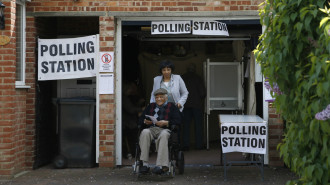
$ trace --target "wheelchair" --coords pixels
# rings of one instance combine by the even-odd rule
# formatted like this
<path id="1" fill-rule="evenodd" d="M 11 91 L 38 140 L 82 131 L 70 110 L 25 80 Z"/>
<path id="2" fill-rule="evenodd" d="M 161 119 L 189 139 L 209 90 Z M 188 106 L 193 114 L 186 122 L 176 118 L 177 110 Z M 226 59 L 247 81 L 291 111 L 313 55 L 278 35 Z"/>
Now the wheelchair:
<path id="1" fill-rule="evenodd" d="M 169 161 L 169 169 L 165 174 L 169 176 L 174 177 L 176 173 L 176 169 L 177 169 L 179 174 L 183 174 L 184 172 L 184 164 L 185 166 L 184 158 L 184 154 L 180 147 L 179 136 L 180 127 L 178 126 L 173 125 L 170 129 L 170 135 L 168 143 Z M 140 172 L 140 168 L 143 164 L 143 163 L 140 159 L 141 150 L 139 144 L 139 138 L 140 134 L 143 129 L 142 127 L 142 130 L 139 126 L 138 137 L 138 141 L 136 144 L 135 163 L 134 161 L 133 168 L 133 173 L 137 174 L 139 178 L 143 174 Z M 155 145 L 154 141 L 152 141 L 151 147 L 154 147 Z"/>

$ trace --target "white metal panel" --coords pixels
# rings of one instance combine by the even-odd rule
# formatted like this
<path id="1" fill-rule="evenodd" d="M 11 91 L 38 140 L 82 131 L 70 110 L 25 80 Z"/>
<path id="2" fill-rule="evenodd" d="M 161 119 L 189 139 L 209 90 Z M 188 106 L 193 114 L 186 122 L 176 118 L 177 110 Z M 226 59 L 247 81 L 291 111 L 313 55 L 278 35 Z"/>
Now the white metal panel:
<path id="1" fill-rule="evenodd" d="M 75 79 L 62 80 L 58 80 L 58 98 L 63 98 L 82 97 L 91 97 L 96 98 L 96 92 L 95 94 L 96 86 L 96 78 L 94 77 L 91 78 Z M 90 83 L 88 84 L 78 83 L 82 81 L 84 81 Z"/>
<path id="2" fill-rule="evenodd" d="M 210 62 L 208 59 L 207 66 L 207 110 L 239 110 L 243 109 L 242 106 L 243 94 L 242 85 L 242 68 L 240 63 L 236 62 Z"/>
<path id="3" fill-rule="evenodd" d="M 93 90 L 93 94 L 95 98 L 96 96 L 96 150 L 95 148 L 96 152 L 96 163 L 100 162 L 99 161 L 99 106 L 100 108 L 99 104 L 100 100 L 99 95 L 99 71 L 97 70 L 96 79 L 96 86 Z M 99 50 L 99 34 L 97 34 L 96 37 L 96 48 L 98 52 Z M 96 61 L 96 69 L 98 69 L 99 69 L 99 56 Z"/>
<path id="4" fill-rule="evenodd" d="M 255 82 L 262 82 L 262 76 L 260 63 L 259 65 L 256 61 L 256 60 L 250 62 L 255 62 Z"/>
<path id="5" fill-rule="evenodd" d="M 121 78 L 122 72 L 122 36 L 121 32 L 122 28 L 122 23 L 120 18 L 119 20 L 118 18 L 116 28 L 117 26 L 116 37 L 116 41 L 115 62 L 115 79 L 116 107 L 116 136 L 116 150 L 116 165 L 122 165 L 122 116 L 121 118 L 122 112 L 122 103 L 121 99 L 122 99 L 121 93 L 122 85 L 122 76 Z"/>

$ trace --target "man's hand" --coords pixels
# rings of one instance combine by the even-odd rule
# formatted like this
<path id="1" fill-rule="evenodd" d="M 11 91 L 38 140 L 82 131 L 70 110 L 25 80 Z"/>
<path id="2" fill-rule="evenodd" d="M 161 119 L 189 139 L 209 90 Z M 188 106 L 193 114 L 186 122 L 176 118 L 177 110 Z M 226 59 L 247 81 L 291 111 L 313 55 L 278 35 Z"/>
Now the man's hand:
<path id="1" fill-rule="evenodd" d="M 177 106 L 179 109 L 183 107 L 182 106 L 180 103 L 177 103 Z"/>
<path id="2" fill-rule="evenodd" d="M 147 125 L 151 125 L 152 123 L 152 121 L 150 120 L 144 119 L 144 123 Z"/>
<path id="3" fill-rule="evenodd" d="M 156 124 L 158 127 L 166 127 L 164 126 L 168 127 L 168 124 L 169 122 L 165 120 L 159 120 L 161 121 L 157 121 Z"/>

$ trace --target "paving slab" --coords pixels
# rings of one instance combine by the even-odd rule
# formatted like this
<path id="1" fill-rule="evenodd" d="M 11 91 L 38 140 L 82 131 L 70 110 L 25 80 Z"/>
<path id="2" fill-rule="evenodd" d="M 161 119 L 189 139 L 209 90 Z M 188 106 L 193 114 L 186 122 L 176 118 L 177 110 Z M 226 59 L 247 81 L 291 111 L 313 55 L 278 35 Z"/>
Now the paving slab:
<path id="1" fill-rule="evenodd" d="M 233 166 L 228 169 L 227 174 L 227 181 L 224 180 L 224 172 L 222 166 L 202 165 L 186 165 L 184 174 L 180 175 L 178 174 L 174 177 L 154 175 L 152 174 L 142 176 L 138 178 L 137 175 L 132 172 L 132 168 L 128 166 L 112 168 L 84 168 L 62 169 L 55 169 L 50 166 L 44 167 L 24 173 L 15 178 L 8 180 L 0 180 L 0 185 L 88 185 L 92 184 L 99 185 L 116 184 L 114 185 L 125 184 L 152 184 L 157 185 L 172 184 L 181 185 L 185 184 L 196 185 L 202 185 L 206 184 L 215 185 L 277 185 L 284 185 L 288 180 L 297 179 L 297 177 L 288 169 L 284 167 L 274 168 L 266 166 L 264 168 L 264 181 L 262 181 L 260 170 L 254 166 Z"/>

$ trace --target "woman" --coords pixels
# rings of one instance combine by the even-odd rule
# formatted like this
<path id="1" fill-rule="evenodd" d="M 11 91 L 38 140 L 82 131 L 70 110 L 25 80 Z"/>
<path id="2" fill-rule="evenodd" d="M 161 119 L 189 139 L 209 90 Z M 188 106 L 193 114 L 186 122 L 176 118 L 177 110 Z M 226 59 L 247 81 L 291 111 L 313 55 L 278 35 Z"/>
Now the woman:
<path id="1" fill-rule="evenodd" d="M 157 76 L 154 79 L 153 89 L 151 95 L 150 103 L 151 103 L 155 102 L 155 98 L 154 93 L 157 89 L 162 88 L 166 89 L 168 92 L 168 102 L 172 102 L 176 104 L 176 105 L 180 110 L 182 112 L 186 101 L 188 96 L 188 91 L 183 80 L 180 75 L 176 75 L 172 74 L 175 68 L 171 61 L 165 61 L 161 62 L 159 72 L 163 75 Z"/>

